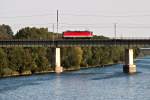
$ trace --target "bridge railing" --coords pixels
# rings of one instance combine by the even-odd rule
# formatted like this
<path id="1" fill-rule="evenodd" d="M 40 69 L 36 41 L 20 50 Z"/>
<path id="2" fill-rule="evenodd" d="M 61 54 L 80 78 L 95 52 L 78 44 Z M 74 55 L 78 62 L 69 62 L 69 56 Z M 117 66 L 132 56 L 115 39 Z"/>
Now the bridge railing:
<path id="1" fill-rule="evenodd" d="M 99 39 L 69 39 L 53 40 L 55 41 L 49 40 L 0 40 L 0 47 L 18 46 L 29 47 L 38 47 L 45 46 L 50 47 L 55 46 L 55 47 L 59 46 L 57 47 L 70 46 L 112 46 L 116 45 L 120 46 L 124 45 L 125 46 L 136 46 L 140 45 L 141 46 L 146 45 L 150 46 L 150 39 L 145 39 L 145 38 L 143 39 L 139 38 L 141 39 L 134 38 L 136 39 L 131 39 L 127 38 L 129 39 L 125 38 L 127 39 L 103 39 L 105 40 Z"/>

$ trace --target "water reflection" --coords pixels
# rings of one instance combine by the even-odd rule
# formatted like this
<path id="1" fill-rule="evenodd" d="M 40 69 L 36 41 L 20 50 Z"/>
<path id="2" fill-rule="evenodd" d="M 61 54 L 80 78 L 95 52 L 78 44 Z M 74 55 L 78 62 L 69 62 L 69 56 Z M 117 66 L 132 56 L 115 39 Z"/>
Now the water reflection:
<path id="1" fill-rule="evenodd" d="M 62 91 L 63 92 L 62 86 L 63 87 L 61 83 L 63 83 L 61 81 L 62 79 L 60 75 L 57 75 L 55 81 L 54 82 L 55 88 L 53 90 L 54 94 L 53 94 L 55 98 L 53 99 L 56 100 L 61 100 L 61 98 L 63 95 Z"/>

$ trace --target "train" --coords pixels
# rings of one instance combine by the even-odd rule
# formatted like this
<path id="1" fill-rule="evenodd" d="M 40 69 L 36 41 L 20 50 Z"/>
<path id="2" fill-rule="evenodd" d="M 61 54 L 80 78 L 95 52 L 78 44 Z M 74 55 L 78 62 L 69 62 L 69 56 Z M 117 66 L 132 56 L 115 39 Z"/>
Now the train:
<path id="1" fill-rule="evenodd" d="M 63 32 L 63 38 L 67 39 L 74 38 L 91 38 L 95 35 L 92 34 L 94 33 L 90 31 L 67 31 Z"/>

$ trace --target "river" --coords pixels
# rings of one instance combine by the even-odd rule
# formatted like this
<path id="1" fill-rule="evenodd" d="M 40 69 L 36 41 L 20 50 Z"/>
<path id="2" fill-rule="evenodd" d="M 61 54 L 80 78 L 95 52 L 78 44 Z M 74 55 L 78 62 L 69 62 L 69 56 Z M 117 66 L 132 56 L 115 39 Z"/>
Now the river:
<path id="1" fill-rule="evenodd" d="M 137 59 L 135 63 L 136 63 L 138 71 L 136 74 L 132 75 L 124 74 L 122 71 L 122 65 L 120 64 L 102 68 L 95 68 L 83 69 L 79 71 L 67 72 L 61 73 L 63 74 L 58 75 L 54 73 L 41 75 L 23 76 L 19 77 L 3 78 L 0 79 L 0 100 L 150 100 L 150 56 L 149 58 L 148 56 L 143 58 Z"/>

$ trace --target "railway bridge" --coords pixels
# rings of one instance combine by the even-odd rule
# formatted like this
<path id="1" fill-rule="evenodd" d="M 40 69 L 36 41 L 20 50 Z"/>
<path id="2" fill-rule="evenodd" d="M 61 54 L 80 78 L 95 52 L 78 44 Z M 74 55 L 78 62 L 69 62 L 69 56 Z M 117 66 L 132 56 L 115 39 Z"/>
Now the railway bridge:
<path id="1" fill-rule="evenodd" d="M 89 46 L 96 46 L 94 47 L 101 46 L 124 46 L 126 47 L 125 54 L 125 62 L 123 66 L 123 72 L 128 73 L 135 73 L 136 71 L 136 66 L 133 62 L 133 51 L 132 47 L 145 46 L 149 46 L 150 44 L 150 39 L 67 39 L 49 40 L 31 40 L 23 39 L 25 40 L 18 39 L 14 39 L 12 40 L 0 40 L 0 47 L 52 47 L 53 49 L 54 54 L 53 59 L 53 64 L 55 67 L 56 74 L 57 73 L 59 73 L 63 72 L 63 67 L 61 65 L 61 60 L 60 47 L 69 47 L 82 46 L 80 47 Z"/>

